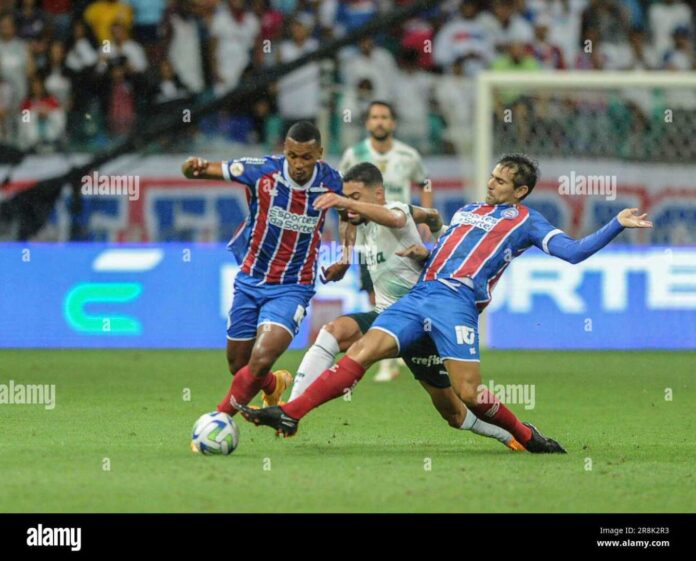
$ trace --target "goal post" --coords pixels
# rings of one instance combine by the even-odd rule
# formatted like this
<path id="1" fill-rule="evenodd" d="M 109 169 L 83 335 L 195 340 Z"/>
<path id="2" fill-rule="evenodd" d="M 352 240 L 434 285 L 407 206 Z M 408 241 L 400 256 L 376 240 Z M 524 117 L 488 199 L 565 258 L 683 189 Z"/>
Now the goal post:
<path id="1" fill-rule="evenodd" d="M 484 71 L 477 76 L 477 106 L 475 125 L 475 183 L 474 187 L 477 201 L 485 199 L 487 178 L 490 173 L 494 154 L 494 146 L 493 123 L 496 92 L 506 88 L 529 92 L 554 90 L 566 93 L 581 90 L 610 91 L 629 88 L 652 89 L 675 89 L 696 91 L 696 72 L 642 71 L 609 72 L 601 71 L 553 72 L 498 72 Z M 519 151 L 524 151 L 526 147 L 520 146 Z"/>
<path id="2" fill-rule="evenodd" d="M 475 78 L 476 104 L 471 176 L 464 180 L 474 181 L 467 200 L 485 201 L 486 186 L 495 158 L 506 152 L 524 152 L 540 162 L 541 176 L 533 202 L 551 209 L 562 209 L 550 221 L 572 214 L 569 233 L 577 237 L 595 229 L 622 205 L 641 206 L 660 214 L 652 232 L 630 232 L 623 238 L 633 243 L 696 244 L 693 226 L 696 222 L 696 72 L 646 71 L 494 72 L 485 70 Z M 597 204 L 597 198 L 565 196 L 560 192 L 561 178 L 576 174 L 605 174 L 618 180 L 618 199 Z M 490 347 L 491 322 L 489 310 L 480 317 L 480 345 Z M 681 211 L 674 201 L 670 210 L 665 202 L 683 196 L 684 204 Z"/>

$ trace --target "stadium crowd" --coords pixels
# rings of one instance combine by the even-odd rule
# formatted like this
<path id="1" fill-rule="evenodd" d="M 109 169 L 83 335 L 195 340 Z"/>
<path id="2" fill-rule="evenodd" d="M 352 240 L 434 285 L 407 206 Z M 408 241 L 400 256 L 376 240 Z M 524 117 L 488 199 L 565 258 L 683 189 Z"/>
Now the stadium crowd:
<path id="1" fill-rule="evenodd" d="M 230 91 L 248 76 L 270 65 L 293 60 L 391 10 L 411 2 L 397 0 L 0 0 L 0 142 L 31 152 L 77 149 L 94 150 L 135 130 L 139 120 L 159 112 L 178 110 L 191 95 L 207 100 Z M 425 152 L 455 152 L 471 125 L 474 109 L 473 77 L 483 69 L 539 71 L 660 69 L 686 72 L 695 68 L 693 40 L 695 1 L 665 0 L 450 0 L 386 33 L 365 39 L 339 52 L 330 70 L 332 125 L 342 148 L 358 140 L 362 134 L 361 113 L 373 98 L 392 101 L 399 117 L 399 137 Z M 199 132 L 232 142 L 274 144 L 288 122 L 303 119 L 316 121 L 327 97 L 322 95 L 322 64 L 312 62 L 283 77 L 272 88 L 242 106 L 231 107 L 203 120 Z M 651 111 L 634 99 L 625 109 L 640 116 Z M 512 99 L 522 110 L 534 111 L 533 103 Z M 689 98 L 682 109 L 695 111 L 696 102 Z"/>

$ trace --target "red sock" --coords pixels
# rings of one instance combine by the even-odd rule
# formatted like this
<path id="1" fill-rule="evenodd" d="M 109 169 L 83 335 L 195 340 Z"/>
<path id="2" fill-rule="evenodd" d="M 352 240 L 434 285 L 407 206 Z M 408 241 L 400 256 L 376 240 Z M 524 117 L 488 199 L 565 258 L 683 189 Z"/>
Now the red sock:
<path id="1" fill-rule="evenodd" d="M 269 395 L 273 393 L 276 388 L 277 379 L 270 371 L 264 379 L 263 384 L 261 388 L 263 392 Z"/>
<path id="2" fill-rule="evenodd" d="M 297 398 L 282 406 L 283 411 L 289 416 L 298 420 L 305 416 L 309 411 L 330 400 L 343 395 L 357 383 L 363 376 L 366 369 L 348 356 L 344 356 L 332 367 L 326 370 Z"/>
<path id="3" fill-rule="evenodd" d="M 479 404 L 475 406 L 469 406 L 472 412 L 482 420 L 487 421 L 508 431 L 523 445 L 531 438 L 532 434 L 531 429 L 522 424 L 520 420 L 493 394 L 489 390 L 484 388 L 479 395 Z"/>
<path id="4" fill-rule="evenodd" d="M 231 399 L 233 396 L 237 403 L 244 405 L 248 404 L 258 393 L 262 387 L 272 385 L 276 379 L 270 371 L 264 377 L 255 377 L 251 374 L 248 365 L 238 370 L 234 377 L 229 389 L 225 397 L 217 406 L 217 410 L 232 415 L 236 414 L 237 410 L 231 405 Z M 269 377 L 274 379 L 269 381 Z"/>

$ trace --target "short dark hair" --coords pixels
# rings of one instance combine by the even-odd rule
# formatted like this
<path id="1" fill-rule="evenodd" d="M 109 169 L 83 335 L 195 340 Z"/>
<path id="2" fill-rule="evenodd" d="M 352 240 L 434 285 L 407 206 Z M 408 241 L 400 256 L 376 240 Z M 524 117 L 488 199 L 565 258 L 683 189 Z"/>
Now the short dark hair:
<path id="1" fill-rule="evenodd" d="M 373 106 L 383 106 L 389 109 L 391 117 L 395 120 L 397 119 L 397 115 L 393 105 L 388 102 L 381 100 L 375 100 L 370 102 L 366 111 L 365 116 L 366 121 L 369 116 L 370 112 Z"/>
<path id="2" fill-rule="evenodd" d="M 512 181 L 515 188 L 527 185 L 528 189 L 528 193 L 522 199 L 526 198 L 533 190 L 537 181 L 539 173 L 538 163 L 527 155 L 522 153 L 510 153 L 504 155 L 498 160 L 497 164 L 504 168 L 510 169 L 513 173 Z"/>
<path id="3" fill-rule="evenodd" d="M 379 169 L 374 164 L 367 162 L 363 162 L 357 164 L 349 169 L 343 176 L 343 182 L 345 183 L 353 181 L 362 183 L 369 188 L 374 188 L 383 185 L 383 176 Z"/>
<path id="4" fill-rule="evenodd" d="M 308 121 L 298 121 L 291 126 L 288 131 L 286 137 L 301 143 L 316 141 L 317 145 L 321 146 L 321 134 L 318 128 L 312 123 Z"/>

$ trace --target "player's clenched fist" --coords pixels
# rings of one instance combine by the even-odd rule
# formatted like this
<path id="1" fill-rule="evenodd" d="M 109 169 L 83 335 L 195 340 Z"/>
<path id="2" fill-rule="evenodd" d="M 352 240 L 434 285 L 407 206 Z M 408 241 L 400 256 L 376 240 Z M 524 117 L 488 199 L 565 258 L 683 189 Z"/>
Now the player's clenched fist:
<path id="1" fill-rule="evenodd" d="M 185 177 L 190 178 L 198 177 L 207 171 L 209 165 L 209 161 L 205 159 L 197 157 L 190 157 L 182 164 L 182 172 Z"/>

